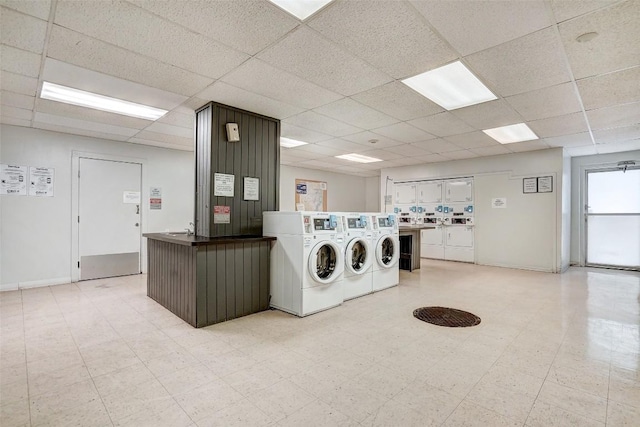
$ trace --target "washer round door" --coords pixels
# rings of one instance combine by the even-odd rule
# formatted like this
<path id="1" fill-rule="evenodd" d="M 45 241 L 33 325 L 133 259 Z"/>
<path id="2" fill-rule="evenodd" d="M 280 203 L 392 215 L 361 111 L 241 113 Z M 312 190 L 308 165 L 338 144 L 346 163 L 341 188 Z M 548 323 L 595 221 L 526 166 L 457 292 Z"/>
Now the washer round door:
<path id="1" fill-rule="evenodd" d="M 368 270 L 372 263 L 373 254 L 370 249 L 370 245 L 366 239 L 361 237 L 356 237 L 349 242 L 345 251 L 345 265 L 348 271 L 354 274 L 363 274 Z"/>
<path id="2" fill-rule="evenodd" d="M 396 265 L 399 259 L 399 240 L 397 236 L 389 235 L 385 235 L 380 237 L 377 243 L 376 252 L 376 259 L 381 268 L 390 268 Z"/>
<path id="3" fill-rule="evenodd" d="M 338 245 L 331 241 L 320 241 L 311 251 L 309 257 L 309 272 L 312 278 L 316 281 L 323 284 L 330 283 L 337 279 L 343 272 L 343 263 L 342 250 Z"/>

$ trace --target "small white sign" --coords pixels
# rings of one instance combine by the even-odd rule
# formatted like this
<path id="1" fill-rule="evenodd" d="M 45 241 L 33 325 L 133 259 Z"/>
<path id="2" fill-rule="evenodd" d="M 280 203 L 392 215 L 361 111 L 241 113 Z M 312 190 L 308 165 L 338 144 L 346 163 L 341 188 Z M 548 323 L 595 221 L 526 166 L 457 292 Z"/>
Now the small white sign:
<path id="1" fill-rule="evenodd" d="M 27 166 L 22 166 L 2 164 L 0 166 L 0 194 L 7 195 L 27 195 Z"/>
<path id="2" fill-rule="evenodd" d="M 537 178 L 533 177 L 535 178 L 523 178 L 523 193 L 536 193 L 538 192 L 537 185 Z"/>
<path id="3" fill-rule="evenodd" d="M 161 198 L 162 196 L 162 189 L 159 187 L 150 187 L 150 198 Z"/>
<path id="4" fill-rule="evenodd" d="M 547 176 L 543 177 L 538 177 L 538 192 L 541 193 L 549 192 L 553 192 L 553 180 L 552 176 Z"/>
<path id="5" fill-rule="evenodd" d="M 162 191 L 160 187 L 150 187 L 150 196 L 149 200 L 150 206 L 150 210 L 161 210 L 162 208 Z"/>
<path id="6" fill-rule="evenodd" d="M 506 208 L 507 206 L 507 199 L 505 198 L 493 198 L 492 201 L 492 208 Z"/>
<path id="7" fill-rule="evenodd" d="M 29 178 L 30 184 L 28 192 L 30 196 L 49 197 L 54 197 L 54 176 L 55 172 L 54 168 L 34 167 L 33 166 L 29 168 Z"/>
<path id="8" fill-rule="evenodd" d="M 230 219 L 230 206 L 214 206 L 214 224 L 228 224 L 231 222 Z"/>
<path id="9" fill-rule="evenodd" d="M 123 194 L 123 203 L 128 204 L 140 204 L 140 192 L 132 191 L 124 191 Z"/>
<path id="10" fill-rule="evenodd" d="M 234 184 L 235 176 L 231 174 L 214 173 L 214 196 L 233 197 L 234 195 Z"/>
<path id="11" fill-rule="evenodd" d="M 296 210 L 299 211 L 303 211 L 305 210 L 305 206 L 304 203 L 300 203 L 296 204 Z"/>
<path id="12" fill-rule="evenodd" d="M 244 200 L 253 201 L 259 201 L 259 178 L 248 177 L 244 177 Z"/>

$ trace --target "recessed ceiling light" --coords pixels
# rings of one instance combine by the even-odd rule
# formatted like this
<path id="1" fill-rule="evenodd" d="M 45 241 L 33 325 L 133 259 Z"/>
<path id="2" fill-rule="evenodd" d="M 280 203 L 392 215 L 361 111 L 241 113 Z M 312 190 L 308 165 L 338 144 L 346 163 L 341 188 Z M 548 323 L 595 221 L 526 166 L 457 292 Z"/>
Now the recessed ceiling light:
<path id="1" fill-rule="evenodd" d="M 448 110 L 452 110 L 485 102 L 497 99 L 497 97 L 470 71 L 459 60 L 452 63 L 403 80 L 402 82 L 422 95 L 439 105 Z"/>
<path id="2" fill-rule="evenodd" d="M 169 111 L 145 105 L 105 96 L 65 86 L 55 84 L 44 81 L 40 96 L 41 98 L 75 105 L 128 116 L 150 120 L 157 120 Z"/>
<path id="3" fill-rule="evenodd" d="M 284 148 L 288 148 L 295 147 L 308 144 L 307 142 L 281 137 L 280 140 L 280 146 Z"/>
<path id="4" fill-rule="evenodd" d="M 350 154 L 335 156 L 337 158 L 350 161 L 362 163 L 369 163 L 382 161 L 383 160 L 379 159 L 362 155 L 353 153 L 351 154 Z"/>
<path id="5" fill-rule="evenodd" d="M 483 132 L 500 143 L 505 144 L 513 143 L 538 139 L 538 136 L 524 123 L 517 124 L 484 130 Z"/>
<path id="6" fill-rule="evenodd" d="M 272 3 L 301 20 L 304 20 L 322 8 L 333 0 L 270 0 Z"/>

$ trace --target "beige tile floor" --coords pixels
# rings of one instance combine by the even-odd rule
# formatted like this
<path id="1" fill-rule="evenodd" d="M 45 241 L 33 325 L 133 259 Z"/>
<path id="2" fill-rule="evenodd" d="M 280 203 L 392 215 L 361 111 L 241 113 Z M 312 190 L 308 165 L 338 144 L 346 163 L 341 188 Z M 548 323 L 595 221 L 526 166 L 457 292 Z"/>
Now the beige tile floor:
<path id="1" fill-rule="evenodd" d="M 1 419 L 1 426 L 106 426 L 117 425 L 144 426 L 373 426 L 502 426 L 597 426 L 640 425 L 640 273 L 574 268 L 560 275 L 423 260 L 422 270 L 401 273 L 401 286 L 347 302 L 340 307 L 302 319 L 272 310 L 197 331 L 146 297 L 145 275 L 1 293 Z M 427 305 L 449 306 L 475 312 L 483 322 L 474 328 L 443 328 L 421 322 L 411 317 L 414 308 Z"/>

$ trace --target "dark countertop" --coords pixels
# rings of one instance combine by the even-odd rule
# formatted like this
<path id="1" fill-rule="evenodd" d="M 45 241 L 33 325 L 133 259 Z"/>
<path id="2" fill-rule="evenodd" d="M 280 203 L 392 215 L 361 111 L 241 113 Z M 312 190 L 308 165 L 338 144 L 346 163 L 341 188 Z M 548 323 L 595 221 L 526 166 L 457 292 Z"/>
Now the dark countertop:
<path id="1" fill-rule="evenodd" d="M 260 236 L 234 236 L 212 237 L 189 235 L 183 232 L 167 232 L 163 233 L 147 233 L 143 234 L 143 237 L 160 241 L 187 246 L 197 246 L 208 245 L 229 244 L 249 242 L 271 241 L 276 240 L 276 237 Z"/>
<path id="2" fill-rule="evenodd" d="M 399 231 L 412 231 L 424 229 L 431 229 L 436 228 L 437 225 L 433 224 L 414 224 L 416 225 L 412 225 L 400 226 L 398 227 Z"/>

